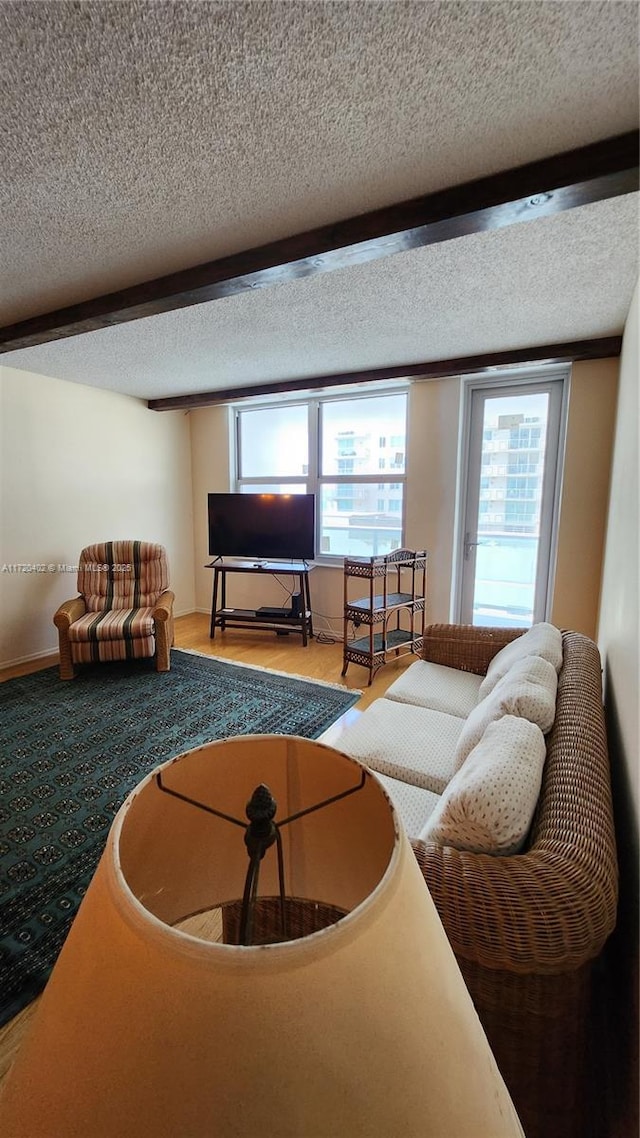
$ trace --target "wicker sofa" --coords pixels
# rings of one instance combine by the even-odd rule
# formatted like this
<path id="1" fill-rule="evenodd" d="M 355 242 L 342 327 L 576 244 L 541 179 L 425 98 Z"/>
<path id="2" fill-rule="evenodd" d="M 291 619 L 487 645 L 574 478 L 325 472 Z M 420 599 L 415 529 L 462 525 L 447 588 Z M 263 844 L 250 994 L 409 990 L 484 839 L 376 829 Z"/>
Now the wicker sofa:
<path id="1" fill-rule="evenodd" d="M 609 765 L 602 702 L 600 657 L 595 643 L 579 633 L 562 632 L 563 661 L 558 677 L 555 722 L 548 734 L 540 794 L 524 848 L 513 856 L 489 856 L 412 838 L 413 848 L 528 1138 L 583 1138 L 589 1131 L 585 1114 L 592 966 L 615 924 L 617 896 L 617 866 L 612 814 Z M 425 630 L 424 660 L 483 676 L 497 651 L 524 631 L 434 624 Z M 350 727 L 329 742 L 350 754 Z M 395 780 L 381 776 L 393 798 Z M 395 790 L 407 792 L 398 780 Z M 401 814 L 402 793 L 396 800 Z"/>

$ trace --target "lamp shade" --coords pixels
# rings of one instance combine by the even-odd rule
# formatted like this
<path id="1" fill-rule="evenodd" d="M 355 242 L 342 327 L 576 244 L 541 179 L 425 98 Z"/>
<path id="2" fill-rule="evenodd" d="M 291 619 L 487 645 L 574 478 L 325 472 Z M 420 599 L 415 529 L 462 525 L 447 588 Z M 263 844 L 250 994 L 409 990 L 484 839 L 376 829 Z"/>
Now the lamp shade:
<path id="1" fill-rule="evenodd" d="M 32 1027 L 5 1083 L 0 1101 L 0 1132 L 7 1138 L 141 1138 L 227 1138 L 265 1133 L 283 1138 L 392 1138 L 512 1138 L 523 1133 L 408 841 L 381 784 L 359 763 L 320 743 L 287 736 L 245 736 L 209 744 L 170 761 L 139 784 L 117 813 L 102 857 L 44 993 Z M 262 856 L 254 920 L 258 937 L 269 940 L 270 913 L 280 910 L 279 862 L 282 868 L 290 939 L 250 945 L 223 942 L 237 939 L 237 915 L 249 863 L 243 832 L 246 802 L 260 783 L 267 783 L 277 802 L 278 840 Z"/>

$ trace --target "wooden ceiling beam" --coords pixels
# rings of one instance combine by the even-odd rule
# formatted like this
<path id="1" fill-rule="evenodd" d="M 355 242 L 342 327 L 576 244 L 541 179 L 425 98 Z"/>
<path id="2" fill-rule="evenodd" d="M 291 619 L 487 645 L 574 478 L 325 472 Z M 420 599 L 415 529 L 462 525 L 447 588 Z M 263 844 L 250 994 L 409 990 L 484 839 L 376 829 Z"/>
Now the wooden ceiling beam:
<path id="1" fill-rule="evenodd" d="M 0 353 L 25 348 L 265 287 L 383 258 L 391 254 L 552 215 L 562 211 L 638 190 L 638 131 L 632 132 L 302 233 L 0 328 Z"/>
<path id="2" fill-rule="evenodd" d="M 620 355 L 622 343 L 621 335 L 603 338 L 509 350 L 453 359 L 396 365 L 389 367 L 311 377 L 303 377 L 269 383 L 148 400 L 148 408 L 159 411 L 176 410 L 189 410 L 261 396 L 299 392 L 312 392 L 337 386 L 388 381 L 405 378 L 441 378 L 476 373 L 488 369 L 544 362 L 553 364 L 574 362 L 580 360 L 616 357 Z"/>

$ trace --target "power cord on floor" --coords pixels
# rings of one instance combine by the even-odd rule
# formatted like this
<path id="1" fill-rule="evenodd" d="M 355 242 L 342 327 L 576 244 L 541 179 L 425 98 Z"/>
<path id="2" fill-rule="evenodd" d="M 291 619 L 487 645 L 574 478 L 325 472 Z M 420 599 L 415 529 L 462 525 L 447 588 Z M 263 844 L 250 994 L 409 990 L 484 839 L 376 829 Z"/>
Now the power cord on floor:
<path id="1" fill-rule="evenodd" d="M 324 632 L 316 633 L 315 639 L 317 644 L 334 644 L 338 643 L 339 638 Z"/>
<path id="2" fill-rule="evenodd" d="M 331 628 L 331 622 L 334 620 L 338 621 L 342 618 L 334 617 L 330 617 L 312 610 L 312 620 L 322 619 L 329 627 L 329 631 L 324 631 L 316 632 L 314 638 L 318 644 L 334 644 L 342 642 L 342 636 L 338 633 L 334 633 Z"/>

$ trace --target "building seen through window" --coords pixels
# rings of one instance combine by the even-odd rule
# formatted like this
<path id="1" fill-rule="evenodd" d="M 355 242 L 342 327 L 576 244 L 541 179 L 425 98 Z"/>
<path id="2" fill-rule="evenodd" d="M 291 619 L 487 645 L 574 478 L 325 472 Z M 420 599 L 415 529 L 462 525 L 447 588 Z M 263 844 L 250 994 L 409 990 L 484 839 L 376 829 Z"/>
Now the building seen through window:
<path id="1" fill-rule="evenodd" d="M 505 414 L 507 399 L 486 400 L 483 426 L 477 523 L 477 544 L 473 601 L 473 622 L 477 624 L 530 624 L 533 618 L 534 596 L 538 559 L 545 473 L 548 408 L 546 396 L 515 396 L 513 407 L 527 399 L 529 406 L 524 413 Z"/>

